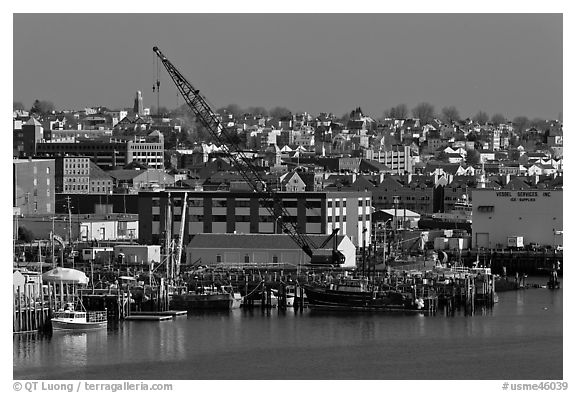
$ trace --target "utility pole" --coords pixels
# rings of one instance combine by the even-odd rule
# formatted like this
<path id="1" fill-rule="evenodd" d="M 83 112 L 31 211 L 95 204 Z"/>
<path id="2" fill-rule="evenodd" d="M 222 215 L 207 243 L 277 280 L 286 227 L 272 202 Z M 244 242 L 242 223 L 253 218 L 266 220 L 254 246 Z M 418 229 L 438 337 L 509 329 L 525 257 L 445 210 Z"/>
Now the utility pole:
<path id="1" fill-rule="evenodd" d="M 72 258 L 72 268 L 74 268 L 74 249 L 72 237 L 72 225 L 71 204 L 71 197 L 67 195 L 66 199 L 68 212 L 68 223 L 69 229 L 68 227 L 69 233 L 69 245 L 71 249 L 70 254 Z"/>
<path id="2" fill-rule="evenodd" d="M 55 221 L 54 223 L 55 217 L 53 216 L 51 217 L 52 221 L 52 230 L 50 234 L 51 246 L 51 253 L 52 267 L 55 268 L 55 264 L 54 245 L 55 225 Z"/>
<path id="3" fill-rule="evenodd" d="M 365 234 L 367 230 L 364 226 L 362 233 L 363 235 L 362 258 L 362 273 L 364 277 L 365 275 L 365 270 L 366 256 L 365 251 L 366 245 L 365 238 Z"/>
<path id="4" fill-rule="evenodd" d="M 397 212 L 399 200 L 399 196 L 393 196 L 394 210 L 394 216 L 393 220 L 394 226 L 394 241 L 397 242 L 397 237 L 398 221 Z"/>

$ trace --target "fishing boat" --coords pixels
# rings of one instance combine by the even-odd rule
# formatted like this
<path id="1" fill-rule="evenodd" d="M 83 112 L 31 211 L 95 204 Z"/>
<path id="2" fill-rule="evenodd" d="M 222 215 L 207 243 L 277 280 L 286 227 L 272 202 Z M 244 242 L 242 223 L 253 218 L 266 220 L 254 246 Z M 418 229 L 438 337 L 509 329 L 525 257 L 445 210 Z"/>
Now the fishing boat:
<path id="1" fill-rule="evenodd" d="M 294 305 L 295 298 L 296 292 L 296 286 L 294 285 L 287 285 L 285 288 L 286 307 L 293 307 Z"/>
<path id="2" fill-rule="evenodd" d="M 102 329 L 107 327 L 107 311 L 93 311 L 75 310 L 73 303 L 68 303 L 65 308 L 56 312 L 51 320 L 52 324 L 52 329 L 55 331 L 59 330 L 70 331 L 80 331 L 98 329 Z"/>
<path id="3" fill-rule="evenodd" d="M 198 287 L 194 292 L 190 292 L 172 295 L 171 305 L 174 309 L 197 310 L 228 310 L 240 307 L 241 300 L 241 296 L 225 286 L 208 286 L 206 287 Z"/>
<path id="4" fill-rule="evenodd" d="M 378 288 L 370 288 L 367 278 L 354 279 L 350 278 L 346 278 L 336 283 L 332 283 L 327 286 L 313 285 L 305 285 L 304 288 L 308 301 L 308 305 L 312 309 L 356 311 L 426 311 L 424 298 L 416 296 L 413 291 L 403 290 L 385 286 Z"/>

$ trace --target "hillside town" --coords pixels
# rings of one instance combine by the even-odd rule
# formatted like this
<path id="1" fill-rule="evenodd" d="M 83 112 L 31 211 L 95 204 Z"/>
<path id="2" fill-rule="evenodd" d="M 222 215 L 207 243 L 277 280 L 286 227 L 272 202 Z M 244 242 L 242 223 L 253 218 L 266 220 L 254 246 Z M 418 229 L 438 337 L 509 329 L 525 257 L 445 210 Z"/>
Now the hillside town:
<path id="1" fill-rule="evenodd" d="M 48 262 L 56 266 L 77 265 L 83 261 L 80 251 L 98 246 L 125 244 L 162 247 L 175 239 L 179 243 L 182 266 L 251 263 L 306 263 L 297 244 L 283 243 L 291 252 L 261 252 L 247 247 L 246 235 L 259 236 L 259 242 L 275 244 L 270 235 L 283 233 L 278 221 L 258 204 L 265 189 L 277 194 L 301 233 L 326 236 L 339 229 L 338 242 L 347 244 L 345 266 L 358 267 L 360 251 L 386 249 L 390 258 L 400 251 L 423 254 L 427 248 L 456 250 L 521 248 L 562 250 L 562 200 L 563 142 L 561 121 L 518 118 L 514 121 L 480 112 L 473 118 L 461 119 L 456 108 L 444 108 L 439 116 L 427 102 L 413 109 L 411 118 L 405 104 L 389 109 L 378 119 L 356 108 L 346 115 L 294 113 L 285 108 L 251 108 L 245 111 L 234 105 L 218 109 L 218 121 L 228 130 L 233 148 L 219 144 L 184 105 L 173 111 L 145 108 L 141 91 L 136 92 L 132 107 L 114 110 L 103 107 L 74 110 L 55 110 L 49 101 L 36 101 L 29 111 L 15 104 L 13 145 L 15 262 Z M 253 190 L 234 163 L 239 149 L 250 167 L 257 171 L 262 190 Z M 226 233 L 229 249 L 208 252 L 209 244 L 219 244 Z M 146 263 L 147 253 L 136 252 L 128 258 L 135 263 Z M 203 236 L 204 251 L 194 246 Z"/>

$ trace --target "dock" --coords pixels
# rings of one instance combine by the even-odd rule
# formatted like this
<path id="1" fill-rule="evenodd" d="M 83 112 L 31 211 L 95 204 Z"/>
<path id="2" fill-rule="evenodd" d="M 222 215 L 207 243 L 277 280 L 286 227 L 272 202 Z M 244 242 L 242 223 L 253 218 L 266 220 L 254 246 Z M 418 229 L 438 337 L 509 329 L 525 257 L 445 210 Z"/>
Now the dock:
<path id="1" fill-rule="evenodd" d="M 129 314 L 132 316 L 169 316 L 174 317 L 181 316 L 185 316 L 187 315 L 187 311 L 174 310 L 168 310 L 166 311 L 133 311 Z"/>
<path id="2" fill-rule="evenodd" d="M 172 320 L 174 317 L 170 315 L 129 315 L 124 318 L 124 320 L 141 321 L 163 321 Z"/>

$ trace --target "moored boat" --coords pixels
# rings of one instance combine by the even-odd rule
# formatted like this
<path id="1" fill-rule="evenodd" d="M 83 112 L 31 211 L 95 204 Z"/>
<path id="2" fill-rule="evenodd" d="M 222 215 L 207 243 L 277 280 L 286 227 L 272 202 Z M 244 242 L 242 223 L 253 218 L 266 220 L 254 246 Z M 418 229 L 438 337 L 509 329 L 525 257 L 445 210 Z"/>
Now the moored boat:
<path id="1" fill-rule="evenodd" d="M 199 287 L 195 292 L 191 292 L 172 295 L 171 305 L 174 309 L 197 310 L 228 310 L 238 308 L 241 302 L 241 297 L 233 292 L 227 290 L 223 286 L 219 287 Z"/>
<path id="2" fill-rule="evenodd" d="M 86 330 L 101 329 L 107 327 L 107 311 L 86 311 L 74 310 L 73 306 L 69 304 L 66 309 L 60 310 L 56 312 L 51 320 L 53 330 L 79 331 Z"/>
<path id="3" fill-rule="evenodd" d="M 367 279 L 345 279 L 327 286 L 305 285 L 304 287 L 308 300 L 308 304 L 311 309 L 316 309 L 354 311 L 427 311 L 425 299 L 417 297 L 412 292 L 402 291 L 392 288 L 380 288 L 372 290 L 369 286 Z"/>

